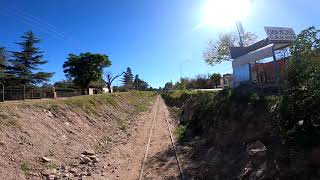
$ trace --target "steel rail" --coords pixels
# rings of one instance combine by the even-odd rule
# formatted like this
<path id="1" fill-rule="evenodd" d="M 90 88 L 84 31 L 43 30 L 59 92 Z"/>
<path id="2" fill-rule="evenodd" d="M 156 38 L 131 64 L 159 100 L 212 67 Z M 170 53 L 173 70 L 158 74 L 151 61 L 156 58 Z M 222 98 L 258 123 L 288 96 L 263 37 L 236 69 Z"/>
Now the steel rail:
<path id="1" fill-rule="evenodd" d="M 151 140 L 151 138 L 155 122 L 156 117 L 159 107 L 159 101 L 160 97 L 158 95 L 157 101 L 156 110 L 155 110 L 152 122 L 152 125 L 149 133 L 148 142 L 146 146 L 144 157 L 141 167 L 141 168 L 139 176 L 139 180 L 142 180 L 143 178 L 143 174 L 144 168 L 147 158 L 148 153 Z"/>
<path id="2" fill-rule="evenodd" d="M 182 180 L 184 180 L 183 172 L 181 166 L 177 153 L 177 152 L 174 142 L 172 134 L 170 127 L 170 126 L 167 115 L 167 110 L 165 109 L 164 111 L 166 122 L 170 137 L 171 142 L 174 152 L 178 167 L 180 174 Z"/>

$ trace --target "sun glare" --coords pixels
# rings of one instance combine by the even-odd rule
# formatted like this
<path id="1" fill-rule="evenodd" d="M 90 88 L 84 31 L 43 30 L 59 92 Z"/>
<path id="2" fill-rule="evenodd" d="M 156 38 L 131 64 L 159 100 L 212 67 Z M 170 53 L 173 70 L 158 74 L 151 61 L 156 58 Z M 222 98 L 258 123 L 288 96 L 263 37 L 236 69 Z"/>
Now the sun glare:
<path id="1" fill-rule="evenodd" d="M 204 7 L 203 12 L 203 20 L 202 25 L 204 26 L 217 27 L 229 27 L 235 24 L 236 21 L 240 21 L 244 19 L 248 15 L 249 11 L 250 4 L 250 0 L 208 0 Z"/>

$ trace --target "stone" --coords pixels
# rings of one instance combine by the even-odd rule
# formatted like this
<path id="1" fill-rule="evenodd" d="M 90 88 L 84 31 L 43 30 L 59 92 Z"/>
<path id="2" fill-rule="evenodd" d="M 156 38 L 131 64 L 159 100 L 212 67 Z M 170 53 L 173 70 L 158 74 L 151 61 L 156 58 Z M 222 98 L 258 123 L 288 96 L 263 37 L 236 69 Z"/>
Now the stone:
<path id="1" fill-rule="evenodd" d="M 57 177 L 56 176 L 52 174 L 48 176 L 47 179 L 49 180 L 53 180 Z"/>
<path id="2" fill-rule="evenodd" d="M 61 168 L 65 170 L 69 170 L 70 168 L 71 167 L 67 165 L 63 165 Z"/>
<path id="3" fill-rule="evenodd" d="M 80 157 L 80 163 L 83 164 L 88 164 L 92 162 L 92 160 L 88 157 Z"/>
<path id="4" fill-rule="evenodd" d="M 92 161 L 93 163 L 97 163 L 99 159 L 97 158 L 98 157 L 93 155 L 89 157 Z"/>
<path id="5" fill-rule="evenodd" d="M 28 175 L 34 176 L 38 177 L 40 175 L 37 173 L 33 172 L 29 172 Z"/>
<path id="6" fill-rule="evenodd" d="M 77 173 L 78 170 L 76 168 L 72 168 L 68 171 L 72 173 Z"/>
<path id="7" fill-rule="evenodd" d="M 51 175 L 56 173 L 56 169 L 47 169 L 42 172 L 41 173 L 42 175 L 47 176 Z"/>
<path id="8" fill-rule="evenodd" d="M 43 162 L 48 163 L 46 162 L 51 162 L 53 160 L 47 157 L 43 157 L 41 158 Z"/>
<path id="9" fill-rule="evenodd" d="M 62 176 L 65 178 L 73 177 L 71 173 L 66 173 Z"/>
<path id="10" fill-rule="evenodd" d="M 90 155 L 88 156 L 93 155 L 96 153 L 92 150 L 86 150 L 81 154 L 86 155 Z"/>
<path id="11" fill-rule="evenodd" d="M 250 176 L 251 172 L 252 174 L 253 169 L 251 168 L 245 168 L 243 172 L 242 174 L 241 172 L 240 179 L 244 179 L 249 176 Z"/>
<path id="12" fill-rule="evenodd" d="M 256 141 L 247 145 L 246 149 L 248 154 L 251 156 L 257 155 L 256 154 L 260 156 L 264 156 L 266 154 L 266 150 L 267 150 L 264 144 L 259 140 Z"/>

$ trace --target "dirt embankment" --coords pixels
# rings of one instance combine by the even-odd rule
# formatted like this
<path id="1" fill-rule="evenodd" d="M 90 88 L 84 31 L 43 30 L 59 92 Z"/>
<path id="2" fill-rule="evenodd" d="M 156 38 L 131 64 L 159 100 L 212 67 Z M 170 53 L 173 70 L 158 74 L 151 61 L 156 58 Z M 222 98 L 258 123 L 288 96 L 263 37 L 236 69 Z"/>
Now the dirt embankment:
<path id="1" fill-rule="evenodd" d="M 261 96 L 241 89 L 239 90 L 224 90 L 217 93 L 208 92 L 204 93 L 184 92 L 177 92 L 162 95 L 168 104 L 175 108 L 171 114 L 177 114 L 181 124 L 176 132 L 181 136 L 180 143 L 185 160 L 189 162 L 185 167 L 184 172 L 185 176 L 189 176 L 198 179 L 297 179 L 320 179 L 319 152 L 319 148 L 305 149 L 286 143 L 279 132 L 279 128 L 274 118 L 276 114 L 274 104 L 280 98 L 275 96 Z"/>
<path id="2" fill-rule="evenodd" d="M 96 161 L 109 151 L 112 145 L 118 142 L 119 140 L 128 137 L 127 130 L 134 123 L 134 117 L 141 112 L 149 109 L 156 94 L 149 92 L 132 92 L 130 93 L 119 93 L 77 97 L 61 100 L 46 100 L 42 102 L 15 103 L 1 104 L 0 109 L 0 179 L 37 179 L 61 177 L 68 178 L 90 176 L 96 165 Z"/>

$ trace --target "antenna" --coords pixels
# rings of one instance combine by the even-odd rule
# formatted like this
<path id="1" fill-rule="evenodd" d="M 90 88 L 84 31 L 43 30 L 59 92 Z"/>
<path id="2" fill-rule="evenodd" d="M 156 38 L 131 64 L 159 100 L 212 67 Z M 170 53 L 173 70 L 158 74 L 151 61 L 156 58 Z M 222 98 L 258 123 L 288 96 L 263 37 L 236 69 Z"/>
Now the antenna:
<path id="1" fill-rule="evenodd" d="M 244 35 L 244 30 L 241 22 L 239 21 L 237 21 L 236 24 L 239 36 L 239 41 L 240 47 L 244 47 L 242 36 Z"/>

